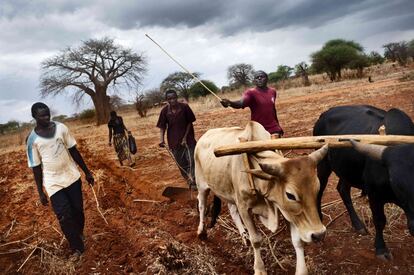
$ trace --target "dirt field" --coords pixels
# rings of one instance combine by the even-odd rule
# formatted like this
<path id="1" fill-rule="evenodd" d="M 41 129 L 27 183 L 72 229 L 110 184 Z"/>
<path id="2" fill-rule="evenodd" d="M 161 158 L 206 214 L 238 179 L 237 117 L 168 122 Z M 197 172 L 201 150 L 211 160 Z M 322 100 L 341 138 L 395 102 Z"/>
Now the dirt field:
<path id="1" fill-rule="evenodd" d="M 160 109 L 154 109 L 144 120 L 132 111 L 121 113 L 127 126 L 137 139 L 138 151 L 136 158 L 137 166 L 133 169 L 119 166 L 112 148 L 107 147 L 107 126 L 68 124 L 77 140 L 79 148 L 96 179 L 95 189 L 100 205 L 109 224 L 105 223 L 97 210 L 92 191 L 87 184 L 83 185 L 86 222 L 85 232 L 87 249 L 80 261 L 75 263 L 68 261 L 68 244 L 62 237 L 59 226 L 50 206 L 44 207 L 40 205 L 31 170 L 27 168 L 24 145 L 0 147 L 0 204 L 3 208 L 0 217 L 0 274 L 66 274 L 253 274 L 253 256 L 251 248 L 243 245 L 230 218 L 226 208 L 215 228 L 208 231 L 208 240 L 202 241 L 195 236 L 198 220 L 196 192 L 185 192 L 171 199 L 161 196 L 162 191 L 168 186 L 185 186 L 178 170 L 165 149 L 157 148 L 159 133 L 155 125 Z M 365 198 L 359 198 L 359 190 L 354 190 L 356 209 L 368 226 L 370 235 L 360 236 L 353 232 L 344 206 L 340 201 L 324 209 L 324 223 L 328 225 L 328 235 L 321 244 L 305 246 L 307 266 L 312 274 L 414 274 L 414 240 L 407 231 L 405 215 L 396 206 L 387 206 L 388 222 L 385 231 L 386 242 L 394 256 L 394 261 L 386 262 L 376 259 L 373 246 L 374 232 L 370 211 Z M 280 91 L 277 105 L 279 117 L 287 137 L 311 135 L 312 127 L 320 113 L 333 106 L 348 104 L 369 104 L 386 109 L 398 107 L 414 118 L 414 80 L 400 81 L 402 77 L 413 74 L 414 70 L 390 67 L 384 72 L 380 70 L 372 71 L 374 83 L 368 83 L 367 78 L 314 85 L 307 88 L 294 88 Z M 282 220 L 281 230 L 274 234 L 264 229 L 263 256 L 269 274 L 284 273 L 293 274 L 295 269 L 295 256 L 289 233 Z M 198 139 L 207 129 L 229 126 L 244 126 L 249 118 L 249 111 L 224 109 L 213 99 L 209 98 L 191 105 L 196 115 L 195 131 Z M 332 202 L 340 198 L 336 190 L 336 178 L 332 176 L 322 203 Z M 134 202 L 134 199 L 151 200 L 156 202 Z"/>

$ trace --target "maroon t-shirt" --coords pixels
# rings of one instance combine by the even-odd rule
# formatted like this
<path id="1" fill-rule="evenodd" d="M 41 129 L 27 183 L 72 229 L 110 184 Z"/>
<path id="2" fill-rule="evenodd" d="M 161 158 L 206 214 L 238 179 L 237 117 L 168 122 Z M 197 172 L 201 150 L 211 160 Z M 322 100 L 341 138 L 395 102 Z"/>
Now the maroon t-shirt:
<path id="1" fill-rule="evenodd" d="M 276 98 L 276 90 L 269 87 L 262 89 L 255 87 L 245 91 L 242 98 L 243 102 L 243 108 L 249 107 L 251 111 L 251 120 L 255 121 L 259 123 L 271 134 L 283 131 L 278 121 L 277 117 L 275 104 Z"/>
<path id="2" fill-rule="evenodd" d="M 176 113 L 172 113 L 169 105 L 165 106 L 161 111 L 157 124 L 158 128 L 167 129 L 167 137 L 168 145 L 170 149 L 174 149 L 179 146 L 185 134 L 187 125 L 190 123 L 191 124 L 186 140 L 188 145 L 195 145 L 196 141 L 194 135 L 194 129 L 192 124 L 196 119 L 194 114 L 191 109 L 188 105 L 184 103 L 178 102 L 177 109 Z"/>

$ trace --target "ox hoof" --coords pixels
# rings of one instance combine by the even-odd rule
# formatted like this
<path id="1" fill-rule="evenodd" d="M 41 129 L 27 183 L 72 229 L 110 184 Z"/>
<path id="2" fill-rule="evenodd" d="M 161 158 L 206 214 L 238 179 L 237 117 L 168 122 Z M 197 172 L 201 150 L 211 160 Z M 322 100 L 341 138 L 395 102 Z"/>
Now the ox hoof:
<path id="1" fill-rule="evenodd" d="M 391 252 L 390 252 L 386 249 L 380 249 L 382 250 L 377 250 L 376 253 L 376 257 L 381 260 L 386 261 L 391 261 L 393 260 L 393 256 L 392 256 Z"/>
<path id="2" fill-rule="evenodd" d="M 198 238 L 201 240 L 206 240 L 207 238 L 207 232 L 205 231 L 200 232 L 202 233 L 198 233 Z"/>
<path id="3" fill-rule="evenodd" d="M 364 226 L 363 228 L 357 229 L 354 230 L 360 235 L 368 235 L 368 232 L 366 228 Z"/>

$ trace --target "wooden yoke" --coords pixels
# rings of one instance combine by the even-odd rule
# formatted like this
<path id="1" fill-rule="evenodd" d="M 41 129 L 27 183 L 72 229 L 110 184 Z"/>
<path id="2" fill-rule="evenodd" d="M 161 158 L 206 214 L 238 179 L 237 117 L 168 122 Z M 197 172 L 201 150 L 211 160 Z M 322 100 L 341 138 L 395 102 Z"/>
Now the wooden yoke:
<path id="1" fill-rule="evenodd" d="M 249 182 L 250 190 L 255 196 L 257 193 L 257 191 L 255 187 L 254 182 L 253 176 L 251 173 L 247 173 L 248 180 Z M 252 169 L 250 161 L 247 153 L 242 153 L 241 156 L 242 154 L 243 163 L 246 170 L 247 171 L 251 170 Z M 247 139 L 243 138 L 244 137 L 239 137 L 239 141 L 242 142 L 247 142 Z"/>
<path id="2" fill-rule="evenodd" d="M 414 136 L 394 135 L 333 135 L 329 136 L 316 136 L 300 137 L 284 138 L 265 140 L 242 142 L 230 145 L 222 146 L 215 148 L 214 153 L 216 157 L 245 153 L 254 153 L 262 151 L 279 149 L 277 150 L 290 149 L 318 149 L 329 142 L 329 148 L 338 148 L 353 147 L 350 141 L 351 139 L 367 144 L 374 144 L 390 146 L 390 145 L 405 144 L 414 144 Z"/>

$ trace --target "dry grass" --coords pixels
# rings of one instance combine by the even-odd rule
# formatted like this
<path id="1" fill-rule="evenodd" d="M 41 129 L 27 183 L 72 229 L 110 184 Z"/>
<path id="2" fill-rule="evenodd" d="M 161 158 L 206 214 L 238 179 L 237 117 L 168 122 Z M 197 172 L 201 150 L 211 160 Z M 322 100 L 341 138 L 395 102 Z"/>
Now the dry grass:
<path id="1" fill-rule="evenodd" d="M 217 261 L 214 257 L 212 251 L 210 251 L 208 247 L 202 246 L 197 246 L 193 248 L 174 240 L 170 237 L 171 241 L 166 244 L 167 245 L 158 246 L 155 252 L 153 264 L 149 265 L 146 272 L 148 274 L 214 274 L 218 274 L 215 268 Z"/>
<path id="2" fill-rule="evenodd" d="M 56 275 L 63 274 L 75 274 L 75 269 L 77 265 L 77 263 L 69 260 L 61 256 L 56 253 L 50 252 L 43 248 L 40 248 L 41 251 L 40 260 L 41 265 L 44 266 L 44 270 L 48 270 L 48 274 Z"/>
<path id="3" fill-rule="evenodd" d="M 286 222 L 283 218 L 280 222 L 278 230 L 274 233 L 267 230 L 257 219 L 255 223 L 263 238 L 261 249 L 262 258 L 265 263 L 267 271 L 272 274 L 272 270 L 277 273 L 281 271 L 286 273 L 290 267 L 290 269 L 295 269 L 296 262 L 296 258 L 293 246 L 290 237 L 286 238 L 279 235 L 285 236 L 287 233 L 289 237 L 290 235 Z M 236 254 L 247 260 L 245 264 L 247 268 L 253 268 L 253 261 L 254 257 L 253 250 L 250 245 L 251 244 L 244 245 L 241 237 L 230 216 L 222 214 L 218 220 L 218 225 L 221 229 L 217 229 L 225 232 L 227 241 L 231 242 Z M 308 265 L 308 259 L 306 259 L 308 267 L 312 270 L 311 265 Z"/>
<path id="4" fill-rule="evenodd" d="M 394 204 L 389 203 L 384 206 L 385 214 L 387 221 L 386 225 L 384 229 L 384 236 L 388 239 L 395 239 L 399 237 L 392 233 L 401 230 L 401 225 L 406 223 L 406 217 L 402 209 L 398 206 Z M 371 210 L 369 206 L 368 202 L 366 198 L 358 200 L 354 204 L 355 208 L 359 216 L 366 226 L 371 235 L 375 235 L 375 228 L 373 223 Z M 408 236 L 408 232 L 406 232 L 405 235 Z"/>
<path id="5" fill-rule="evenodd" d="M 41 235 L 54 226 L 49 226 L 29 235 L 25 238 L 19 240 L 3 243 L 0 248 L 0 255 L 5 255 L 9 254 L 20 255 L 19 260 L 19 270 L 24 274 L 35 272 L 28 269 L 29 263 L 37 262 L 39 267 L 43 270 L 47 270 L 49 274 L 75 274 L 75 266 L 81 262 L 70 261 L 63 255 L 62 240 L 59 245 L 55 242 L 50 242 L 43 238 Z M 62 233 L 55 229 L 54 230 L 59 234 L 62 239 L 63 237 Z"/>
<path id="6" fill-rule="evenodd" d="M 403 74 L 403 75 L 399 80 L 403 82 L 408 81 L 414 81 L 414 72 L 408 72 L 410 73 Z"/>

